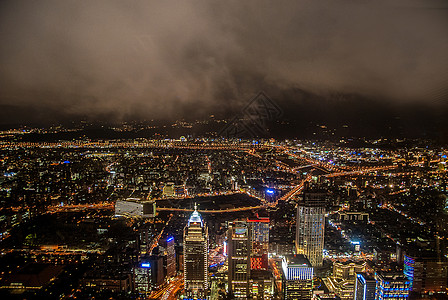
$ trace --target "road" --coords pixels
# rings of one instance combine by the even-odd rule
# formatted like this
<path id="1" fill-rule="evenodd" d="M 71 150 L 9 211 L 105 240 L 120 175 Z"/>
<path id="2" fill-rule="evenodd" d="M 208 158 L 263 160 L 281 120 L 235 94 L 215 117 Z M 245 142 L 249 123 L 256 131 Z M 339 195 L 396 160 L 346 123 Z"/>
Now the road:
<path id="1" fill-rule="evenodd" d="M 271 258 L 269 261 L 270 264 L 272 269 L 275 281 L 276 288 L 280 294 L 281 290 L 282 292 L 282 274 L 281 270 L 278 269 L 276 260 L 275 260 Z"/>
<path id="2" fill-rule="evenodd" d="M 149 295 L 148 299 L 165 299 L 163 300 L 172 299 L 176 299 L 176 293 L 180 291 L 183 287 L 183 279 L 182 275 L 178 275 L 167 285 L 154 291 Z"/>
<path id="3" fill-rule="evenodd" d="M 173 214 L 171 214 L 162 230 L 160 232 L 157 236 L 152 242 L 150 247 L 149 248 L 148 253 L 152 253 L 152 251 L 159 243 L 159 241 L 163 234 L 166 227 L 169 223 L 171 220 L 173 216 Z"/>
<path id="4" fill-rule="evenodd" d="M 312 178 L 312 170 L 307 176 L 301 183 L 296 186 L 290 191 L 279 199 L 280 200 L 284 201 L 288 201 L 297 194 L 301 192 L 303 190 L 305 183 L 306 182 L 310 181 Z M 278 202 L 277 200 L 276 202 L 274 202 L 273 206 L 276 206 Z"/>

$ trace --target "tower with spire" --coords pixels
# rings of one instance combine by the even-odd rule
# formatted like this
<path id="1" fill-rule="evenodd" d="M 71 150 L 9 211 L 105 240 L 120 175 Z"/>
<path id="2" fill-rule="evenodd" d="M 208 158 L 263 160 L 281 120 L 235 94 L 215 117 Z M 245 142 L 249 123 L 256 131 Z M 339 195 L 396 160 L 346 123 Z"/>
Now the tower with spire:
<path id="1" fill-rule="evenodd" d="M 194 210 L 189 219 L 188 223 L 184 230 L 183 240 L 184 240 L 184 279 L 185 299 L 206 299 L 208 288 L 208 231 L 206 225 L 197 209 L 197 205 L 195 203 Z"/>

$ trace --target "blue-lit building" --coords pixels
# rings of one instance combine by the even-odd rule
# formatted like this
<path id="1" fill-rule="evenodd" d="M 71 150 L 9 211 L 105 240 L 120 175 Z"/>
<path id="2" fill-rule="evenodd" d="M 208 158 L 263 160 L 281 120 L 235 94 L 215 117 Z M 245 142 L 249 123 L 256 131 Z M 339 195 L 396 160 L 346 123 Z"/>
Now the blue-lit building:
<path id="1" fill-rule="evenodd" d="M 288 255 L 283 258 L 282 263 L 283 278 L 284 294 L 284 299 L 312 299 L 312 294 L 313 280 L 314 270 L 311 264 L 307 258 L 300 254 L 294 255 Z"/>
<path id="2" fill-rule="evenodd" d="M 410 287 L 412 291 L 412 289 L 414 275 L 415 259 L 409 256 L 405 256 L 404 263 L 404 271 L 403 269 L 404 274 L 410 281 Z"/>
<path id="3" fill-rule="evenodd" d="M 371 276 L 365 273 L 358 273 L 356 274 L 355 283 L 354 300 L 375 300 L 376 281 L 373 276 Z"/>
<path id="4" fill-rule="evenodd" d="M 393 273 L 379 272 L 375 274 L 376 283 L 375 300 L 396 299 L 408 299 L 411 288 L 410 285 L 410 280 L 406 276 L 401 273 Z"/>
<path id="5" fill-rule="evenodd" d="M 409 279 L 412 291 L 419 294 L 434 293 L 445 293 L 447 289 L 448 275 L 448 261 L 438 259 L 435 255 L 431 256 L 427 252 L 425 257 L 425 254 L 405 255 L 404 262 L 404 275 Z"/>

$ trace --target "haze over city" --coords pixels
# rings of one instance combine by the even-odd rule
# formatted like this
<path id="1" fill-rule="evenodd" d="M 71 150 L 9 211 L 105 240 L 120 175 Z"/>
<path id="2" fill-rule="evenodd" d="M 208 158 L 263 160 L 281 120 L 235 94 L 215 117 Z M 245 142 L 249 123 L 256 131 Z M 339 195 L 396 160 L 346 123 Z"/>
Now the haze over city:
<path id="1" fill-rule="evenodd" d="M 97 1 L 90 3 L 75 1 L 44 1 L 37 3 L 17 1 L 1 1 L 0 36 L 2 43 L 0 54 L 0 97 L 3 124 L 60 122 L 72 118 L 100 119 L 112 122 L 149 119 L 204 118 L 211 114 L 231 115 L 237 112 L 260 91 L 264 91 L 286 111 L 304 115 L 313 110 L 332 120 L 341 118 L 321 108 L 330 105 L 339 108 L 338 115 L 355 115 L 356 111 L 369 112 L 376 106 L 375 116 L 404 117 L 408 123 L 413 112 L 422 113 L 425 120 L 443 120 L 446 112 L 448 73 L 447 7 L 445 1 L 287 1 L 275 4 L 268 1 L 229 1 L 222 3 L 203 1 L 138 1 L 131 3 L 120 1 Z"/>

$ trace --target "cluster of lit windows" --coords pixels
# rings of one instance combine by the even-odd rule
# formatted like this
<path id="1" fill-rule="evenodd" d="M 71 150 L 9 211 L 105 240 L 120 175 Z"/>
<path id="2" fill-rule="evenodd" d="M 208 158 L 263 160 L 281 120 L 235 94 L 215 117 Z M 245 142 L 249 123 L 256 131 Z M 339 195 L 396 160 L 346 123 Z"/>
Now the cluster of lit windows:
<path id="1" fill-rule="evenodd" d="M 379 294 L 379 299 L 401 298 L 405 299 L 409 297 L 409 293 L 410 289 L 409 284 L 411 282 L 405 281 L 407 282 L 402 282 L 405 284 L 400 284 L 401 287 L 390 287 L 390 282 L 380 282 L 377 291 L 378 296 Z M 397 284 L 393 284 L 393 286 L 397 286 Z"/>
<path id="2" fill-rule="evenodd" d="M 412 287 L 414 276 L 414 270 L 415 260 L 412 258 L 408 256 L 405 256 L 404 265 L 404 274 L 410 281 L 410 285 L 412 289 Z"/>
<path id="3" fill-rule="evenodd" d="M 251 257 L 251 269 L 262 269 L 262 258 L 260 257 Z"/>
<path id="4" fill-rule="evenodd" d="M 287 280 L 309 280 L 313 278 L 313 268 L 305 267 L 289 267 L 288 265 L 287 272 Z"/>

